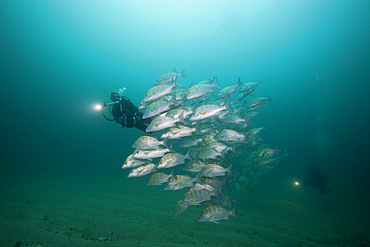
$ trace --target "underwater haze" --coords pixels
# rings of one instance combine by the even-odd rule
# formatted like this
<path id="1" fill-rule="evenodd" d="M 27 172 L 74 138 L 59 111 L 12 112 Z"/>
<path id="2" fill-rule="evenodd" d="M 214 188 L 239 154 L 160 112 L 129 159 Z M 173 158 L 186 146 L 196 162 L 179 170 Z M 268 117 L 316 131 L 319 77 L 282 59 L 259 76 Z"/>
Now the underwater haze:
<path id="1" fill-rule="evenodd" d="M 0 182 L 1 186 L 0 246 L 232 246 L 370 246 L 369 229 L 370 187 L 368 149 L 370 133 L 370 2 L 365 0 L 292 1 L 267 0 L 193 1 L 150 0 L 126 1 L 106 0 L 56 1 L 40 0 L 30 1 L 0 1 L 0 69 L 1 130 Z M 121 169 L 123 162 L 133 151 L 132 144 L 145 133 L 134 128 L 124 128 L 115 122 L 108 122 L 93 106 L 110 101 L 110 93 L 124 87 L 126 96 L 137 106 L 163 73 L 170 72 L 175 68 L 180 73 L 184 68 L 188 78 L 178 78 L 184 88 L 217 75 L 221 88 L 239 82 L 260 81 L 262 85 L 247 100 L 260 96 L 269 97 L 272 101 L 261 109 L 261 114 L 254 119 L 254 127 L 266 127 L 261 136 L 265 144 L 286 150 L 289 155 L 259 181 L 258 195 L 243 195 L 238 198 L 239 221 L 233 217 L 218 224 L 198 222 L 198 218 L 204 208 L 195 207 L 174 218 L 174 206 L 185 192 L 163 191 L 163 187 L 150 187 L 145 184 L 150 177 L 127 178 L 129 171 Z M 310 187 L 297 186 L 293 183 L 306 176 L 309 167 L 319 168 L 328 175 L 331 192 L 320 196 Z M 106 116 L 113 118 L 105 107 Z"/>

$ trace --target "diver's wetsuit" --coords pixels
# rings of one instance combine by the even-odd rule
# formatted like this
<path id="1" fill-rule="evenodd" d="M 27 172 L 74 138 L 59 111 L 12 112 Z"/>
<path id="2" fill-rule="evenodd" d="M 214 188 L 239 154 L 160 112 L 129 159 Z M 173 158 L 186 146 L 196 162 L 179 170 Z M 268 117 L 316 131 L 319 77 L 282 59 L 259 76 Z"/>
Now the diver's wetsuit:
<path id="1" fill-rule="evenodd" d="M 145 132 L 148 124 L 150 123 L 152 119 L 150 118 L 146 119 L 142 119 L 143 113 L 141 113 L 137 107 L 126 97 L 122 97 L 120 101 L 120 103 L 114 104 L 112 107 L 112 114 L 117 123 L 120 123 L 121 123 L 123 127 L 127 127 L 130 128 L 134 127 Z M 119 122 L 118 118 L 122 116 L 124 116 L 123 121 Z"/>
<path id="2" fill-rule="evenodd" d="M 308 169 L 308 179 L 303 179 L 304 184 L 305 188 L 307 186 L 313 186 L 313 189 L 315 189 L 319 190 L 322 195 L 327 193 L 332 189 L 328 188 L 329 189 L 326 188 L 327 178 L 327 174 L 320 170 L 316 168 L 312 168 L 312 167 Z"/>

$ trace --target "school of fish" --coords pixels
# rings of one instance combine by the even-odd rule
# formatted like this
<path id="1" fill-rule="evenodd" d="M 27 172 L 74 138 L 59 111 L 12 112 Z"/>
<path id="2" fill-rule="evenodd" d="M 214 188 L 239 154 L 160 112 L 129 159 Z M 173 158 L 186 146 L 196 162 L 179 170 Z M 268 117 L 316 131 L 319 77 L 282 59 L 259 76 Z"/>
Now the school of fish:
<path id="1" fill-rule="evenodd" d="M 285 150 L 272 148 L 267 145 L 260 144 L 261 140 L 260 135 L 265 127 L 253 127 L 253 118 L 259 114 L 259 109 L 272 100 L 268 97 L 257 97 L 247 100 L 258 87 L 262 86 L 260 82 L 242 82 L 240 77 L 236 83 L 222 88 L 216 76 L 185 88 L 179 82 L 180 77 L 188 78 L 184 70 L 180 73 L 175 70 L 165 73 L 158 78 L 154 87 L 149 90 L 140 104 L 139 109 L 145 110 L 143 118 L 153 118 L 146 131 L 150 134 L 139 137 L 132 146 L 136 150 L 127 157 L 122 168 L 131 168 L 128 177 L 139 177 L 148 175 L 149 179 L 147 185 L 164 185 L 164 190 L 175 190 L 188 189 L 175 206 L 175 216 L 181 215 L 189 206 L 202 205 L 206 207 L 198 218 L 199 222 L 211 222 L 216 223 L 224 219 L 228 220 L 230 215 L 240 219 L 237 213 L 238 202 L 237 197 L 246 194 L 257 194 L 259 178 L 267 172 L 273 170 L 281 158 L 287 155 Z M 224 186 L 235 189 L 237 195 L 233 198 L 224 193 Z"/>

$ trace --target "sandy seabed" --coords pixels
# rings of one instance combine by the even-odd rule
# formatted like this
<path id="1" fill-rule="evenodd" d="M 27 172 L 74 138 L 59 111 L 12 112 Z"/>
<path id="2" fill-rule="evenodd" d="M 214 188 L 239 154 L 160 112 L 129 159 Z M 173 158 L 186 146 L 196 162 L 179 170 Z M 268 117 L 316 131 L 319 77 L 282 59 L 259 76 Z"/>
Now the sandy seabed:
<path id="1" fill-rule="evenodd" d="M 129 179 L 123 176 L 31 176 L 27 178 L 6 178 L 1 180 L 0 246 L 37 246 L 41 247 L 62 246 L 229 246 L 370 246 L 370 239 L 367 234 L 370 230 L 369 225 L 369 211 L 359 203 L 355 203 L 351 198 L 343 199 L 343 195 L 332 192 L 324 196 L 316 196 L 312 190 L 303 190 L 299 193 L 293 189 L 287 189 L 285 185 L 280 186 L 262 185 L 258 196 L 247 196 L 239 197 L 238 214 L 242 220 L 238 220 L 231 216 L 229 221 L 223 220 L 218 224 L 197 222 L 205 206 L 191 206 L 180 216 L 174 218 L 174 204 L 183 197 L 186 190 L 176 191 L 164 191 L 162 187 L 150 187 L 145 185 L 148 177 Z"/>

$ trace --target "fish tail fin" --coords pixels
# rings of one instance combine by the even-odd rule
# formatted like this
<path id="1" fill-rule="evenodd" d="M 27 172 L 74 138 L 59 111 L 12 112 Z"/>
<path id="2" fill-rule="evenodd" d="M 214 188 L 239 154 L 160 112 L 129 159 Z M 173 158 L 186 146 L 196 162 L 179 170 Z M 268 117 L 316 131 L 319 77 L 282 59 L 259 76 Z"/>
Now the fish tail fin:
<path id="1" fill-rule="evenodd" d="M 197 134 L 201 135 L 202 134 L 200 128 L 200 122 L 198 121 L 195 128 Z M 203 137 L 206 135 L 202 136 L 202 140 L 203 142 Z"/>
<path id="2" fill-rule="evenodd" d="M 207 144 L 206 137 L 206 135 L 204 135 L 201 137 L 201 141 L 203 144 Z"/>
<path id="3" fill-rule="evenodd" d="M 223 191 L 223 183 L 221 183 L 216 189 L 215 187 L 214 194 L 215 196 L 220 199 L 224 197 L 225 197 L 225 195 Z"/>
<path id="4" fill-rule="evenodd" d="M 173 82 L 175 86 L 182 86 L 178 81 L 178 77 L 177 75 L 174 82 Z"/>
<path id="5" fill-rule="evenodd" d="M 226 156 L 225 156 L 227 151 L 225 148 L 221 153 L 221 158 L 224 160 L 226 160 Z"/>
<path id="6" fill-rule="evenodd" d="M 198 172 L 195 178 L 196 182 L 200 184 L 202 184 L 202 181 L 200 180 L 201 174 L 201 172 Z"/>
<path id="7" fill-rule="evenodd" d="M 167 148 L 168 148 L 168 138 L 166 138 L 162 141 L 163 145 L 164 146 Z"/>
<path id="8" fill-rule="evenodd" d="M 184 120 L 184 110 L 179 116 L 179 121 L 184 124 L 188 123 Z"/>
<path id="9" fill-rule="evenodd" d="M 188 77 L 185 72 L 185 68 L 184 68 L 181 73 L 181 76 L 187 78 Z"/>
<path id="10" fill-rule="evenodd" d="M 169 146 L 168 148 L 170 151 L 171 152 L 176 152 L 173 147 L 174 145 L 174 140 Z"/>
<path id="11" fill-rule="evenodd" d="M 187 96 L 188 92 L 186 91 L 185 91 L 181 93 L 181 99 L 185 102 L 187 102 Z"/>
<path id="12" fill-rule="evenodd" d="M 214 87 L 219 88 L 217 89 L 222 89 L 222 88 L 220 85 L 219 87 L 218 80 L 216 77 L 215 80 L 213 82 Z"/>
<path id="13" fill-rule="evenodd" d="M 230 113 L 234 113 L 234 112 L 230 104 L 230 100 L 231 99 L 227 100 L 226 104 L 226 108 Z"/>
<path id="14" fill-rule="evenodd" d="M 218 83 L 217 75 L 214 76 L 214 77 L 209 84 L 210 84 L 214 81 L 217 81 Z"/>
<path id="15" fill-rule="evenodd" d="M 232 164 L 227 168 L 227 172 L 232 175 L 234 175 L 233 168 L 233 164 Z"/>
<path id="16" fill-rule="evenodd" d="M 239 221 L 240 219 L 240 217 L 238 215 L 236 209 L 237 211 L 237 206 L 239 205 L 235 205 L 235 206 L 236 207 L 232 208 L 231 215 L 238 219 Z"/>
<path id="17" fill-rule="evenodd" d="M 231 148 L 230 150 L 235 154 L 237 154 L 237 144 L 234 144 Z"/>
<path id="18" fill-rule="evenodd" d="M 239 86 L 243 86 L 243 84 L 240 79 L 240 76 L 238 79 L 238 84 Z"/>
<path id="19" fill-rule="evenodd" d="M 191 155 L 191 150 L 190 147 L 185 155 L 184 159 L 193 160 L 192 156 Z"/>
<path id="20" fill-rule="evenodd" d="M 251 131 L 249 130 L 245 133 L 244 134 L 245 139 L 249 142 L 250 141 L 249 136 Z"/>
<path id="21" fill-rule="evenodd" d="M 230 191 L 230 186 L 228 182 L 229 178 L 228 180 L 228 176 L 227 178 L 226 176 L 222 182 L 223 186 L 226 186 Z"/>
<path id="22" fill-rule="evenodd" d="M 180 105 L 180 104 L 176 99 L 176 93 L 174 93 L 171 99 L 171 104 L 172 104 L 176 106 Z"/>

